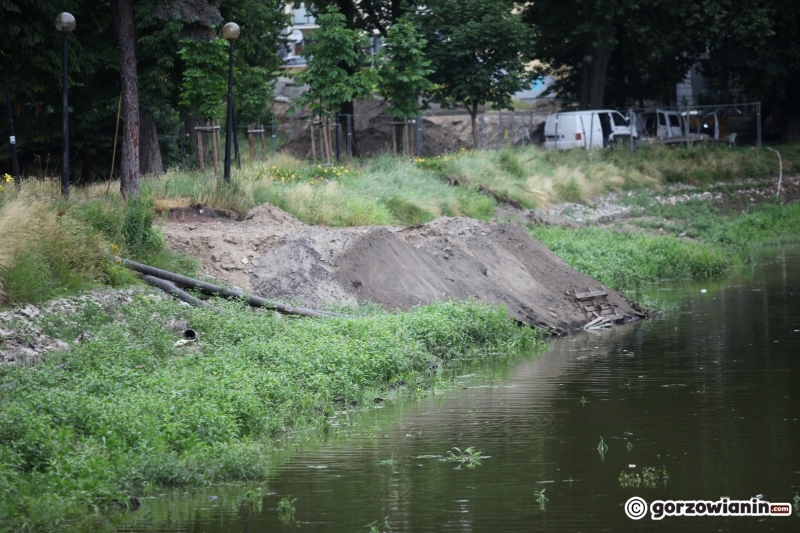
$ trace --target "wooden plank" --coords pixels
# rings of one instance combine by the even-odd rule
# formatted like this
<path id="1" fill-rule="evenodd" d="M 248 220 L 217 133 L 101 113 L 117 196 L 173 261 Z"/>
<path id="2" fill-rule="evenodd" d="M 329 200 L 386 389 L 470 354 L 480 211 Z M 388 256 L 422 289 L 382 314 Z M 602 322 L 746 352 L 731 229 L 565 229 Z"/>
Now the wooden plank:
<path id="1" fill-rule="evenodd" d="M 587 312 L 594 311 L 596 310 L 595 306 L 584 306 L 584 310 Z"/>
<path id="2" fill-rule="evenodd" d="M 589 328 L 599 323 L 600 322 L 605 320 L 605 318 L 601 317 L 593 320 L 584 325 L 583 328 Z"/>
<path id="3" fill-rule="evenodd" d="M 608 292 L 604 290 L 600 291 L 597 291 L 581 293 L 575 293 L 574 297 L 579 300 L 583 300 L 603 296 L 607 296 Z"/>
<path id="4" fill-rule="evenodd" d="M 610 315 L 614 315 L 615 313 L 613 311 L 609 310 L 602 310 L 601 313 L 601 315 L 607 316 Z"/>

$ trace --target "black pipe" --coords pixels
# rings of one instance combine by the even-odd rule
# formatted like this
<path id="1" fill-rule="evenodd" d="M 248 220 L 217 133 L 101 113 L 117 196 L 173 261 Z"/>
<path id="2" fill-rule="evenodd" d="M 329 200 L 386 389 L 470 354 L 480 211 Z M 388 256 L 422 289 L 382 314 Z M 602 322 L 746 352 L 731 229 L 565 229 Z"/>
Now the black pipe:
<path id="1" fill-rule="evenodd" d="M 244 293 L 244 292 L 219 286 L 153 267 L 127 259 L 120 258 L 115 256 L 113 260 L 125 265 L 140 273 L 169 281 L 181 286 L 199 290 L 207 294 L 216 295 L 231 299 L 245 299 L 250 306 L 271 309 L 283 314 L 315 318 L 332 317 L 344 317 L 345 315 L 299 307 L 291 306 Z"/>
<path id="2" fill-rule="evenodd" d="M 10 149 L 10 153 L 12 165 L 12 176 L 17 187 L 19 187 L 21 183 L 16 148 L 16 140 L 15 136 L 11 101 L 9 85 L 9 78 L 6 73 L 5 80 L 5 95 L 7 103 L 7 110 L 9 127 Z"/>
<path id="3" fill-rule="evenodd" d="M 168 281 L 148 275 L 144 275 L 143 278 L 146 282 L 183 301 L 198 307 L 202 307 L 214 309 L 212 306 L 205 302 L 180 289 Z"/>

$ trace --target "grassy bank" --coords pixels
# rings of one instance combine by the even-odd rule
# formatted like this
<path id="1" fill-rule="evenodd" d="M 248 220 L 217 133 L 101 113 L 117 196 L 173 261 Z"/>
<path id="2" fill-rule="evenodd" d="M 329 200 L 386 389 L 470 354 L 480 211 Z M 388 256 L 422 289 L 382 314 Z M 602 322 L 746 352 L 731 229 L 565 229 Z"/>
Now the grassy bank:
<path id="1" fill-rule="evenodd" d="M 125 307 L 101 309 L 90 303 L 73 317 L 50 318 L 52 332 L 70 343 L 83 327 L 90 330 L 92 341 L 80 343 L 34 367 L 0 367 L 0 531 L 56 531 L 69 518 L 79 518 L 95 507 L 141 495 L 150 487 L 192 485 L 263 478 L 270 469 L 269 453 L 272 439 L 289 431 L 332 427 L 329 422 L 347 405 L 372 405 L 376 397 L 386 399 L 423 394 L 442 376 L 442 367 L 449 361 L 479 357 L 490 352 L 512 353 L 535 348 L 541 342 L 533 329 L 517 327 L 504 310 L 482 305 L 442 303 L 395 315 L 371 309 L 354 318 L 307 320 L 285 318 L 220 302 L 223 312 L 181 306 L 169 301 L 157 302 L 143 296 Z M 184 319 L 199 333 L 200 345 L 174 346 L 181 334 L 164 326 L 171 319 Z"/>
<path id="2" fill-rule="evenodd" d="M 535 227 L 530 232 L 574 268 L 614 288 L 625 290 L 632 290 L 664 281 L 717 278 L 722 276 L 734 266 L 751 261 L 759 248 L 770 244 L 800 243 L 800 204 L 768 204 L 749 208 L 741 213 L 725 210 L 702 200 L 693 200 L 677 205 L 661 205 L 650 196 L 643 195 L 632 202 L 639 209 L 623 228 L 621 224 L 577 229 L 546 227 Z"/>
<path id="3" fill-rule="evenodd" d="M 441 216 L 467 216 L 483 220 L 492 219 L 499 204 L 507 203 L 529 208 L 567 201 L 584 201 L 606 192 L 645 190 L 673 181 L 693 183 L 775 175 L 778 158 L 766 151 L 712 146 L 694 149 L 643 148 L 631 154 L 628 150 L 555 152 L 529 147 L 480 152 L 466 151 L 439 157 L 410 160 L 387 156 L 347 162 L 335 167 L 314 166 L 281 154 L 265 162 L 246 163 L 240 171 L 235 171 L 231 184 L 192 171 L 172 170 L 159 179 L 144 178 L 141 203 L 125 203 L 119 198 L 118 184 L 73 187 L 69 201 L 60 198 L 56 180 L 25 180 L 21 191 L 10 185 L 0 192 L 0 304 L 35 302 L 99 284 L 116 286 L 132 280 L 129 273 L 105 261 L 113 246 L 125 256 L 168 269 L 191 272 L 192 264 L 170 253 L 152 222 L 170 207 L 203 204 L 244 214 L 253 206 L 269 202 L 311 224 L 334 226 L 420 224 Z M 800 170 L 800 144 L 782 146 L 785 173 Z M 689 268 L 691 272 L 716 270 L 707 266 Z M 645 274 L 640 280 L 651 280 L 655 274 Z"/>
<path id="4" fill-rule="evenodd" d="M 413 161 L 387 156 L 351 161 L 334 168 L 316 167 L 281 154 L 265 162 L 246 165 L 234 175 L 234 187 L 221 187 L 215 179 L 202 178 L 194 172 L 172 172 L 164 179 L 146 182 L 147 197 L 175 199 L 227 209 L 243 214 L 252 206 L 268 201 L 308 223 L 336 226 L 403 224 L 423 223 L 440 216 L 468 216 L 484 220 L 492 218 L 498 202 L 510 202 L 525 208 L 541 207 L 566 201 L 581 202 L 608 192 L 656 187 L 667 182 L 707 183 L 737 179 L 769 177 L 777 174 L 778 164 L 774 154 L 750 149 L 708 146 L 690 151 L 660 147 L 642 148 L 634 153 L 625 150 L 555 152 L 534 147 L 512 148 L 497 151 L 464 151 L 443 156 L 418 158 Z M 786 173 L 800 168 L 800 145 L 788 145 L 782 149 Z"/>

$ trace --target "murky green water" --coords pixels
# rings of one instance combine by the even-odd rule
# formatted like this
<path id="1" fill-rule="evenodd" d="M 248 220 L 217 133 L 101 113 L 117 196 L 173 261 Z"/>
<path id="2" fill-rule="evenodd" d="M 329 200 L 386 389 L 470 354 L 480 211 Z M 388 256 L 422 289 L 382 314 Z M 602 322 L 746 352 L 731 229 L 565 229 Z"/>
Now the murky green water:
<path id="1" fill-rule="evenodd" d="M 148 500 L 119 531 L 264 532 L 269 531 L 368 532 L 368 524 L 388 518 L 394 532 L 665 531 L 800 531 L 800 517 L 670 517 L 659 522 L 627 519 L 622 506 L 631 496 L 653 499 L 746 499 L 760 494 L 772 502 L 792 502 L 800 482 L 800 250 L 771 251 L 757 268 L 716 284 L 659 291 L 658 297 L 678 303 L 678 311 L 669 318 L 554 341 L 551 351 L 540 358 L 500 363 L 482 375 L 456 378 L 461 383 L 442 396 L 364 414 L 348 439 L 334 437 L 310 446 L 300 444 L 288 464 L 257 493 L 258 487 L 219 487 Z M 668 480 L 659 479 L 653 486 L 622 487 L 620 473 L 640 473 L 645 466 L 667 471 Z M 483 451 L 482 466 L 455 469 L 456 464 L 428 456 L 445 456 L 456 447 Z M 281 497 L 291 494 L 295 499 L 295 519 L 284 524 L 275 510 Z M 597 449 L 601 437 L 608 448 L 603 458 Z M 536 500 L 537 490 L 548 498 L 543 507 Z"/>

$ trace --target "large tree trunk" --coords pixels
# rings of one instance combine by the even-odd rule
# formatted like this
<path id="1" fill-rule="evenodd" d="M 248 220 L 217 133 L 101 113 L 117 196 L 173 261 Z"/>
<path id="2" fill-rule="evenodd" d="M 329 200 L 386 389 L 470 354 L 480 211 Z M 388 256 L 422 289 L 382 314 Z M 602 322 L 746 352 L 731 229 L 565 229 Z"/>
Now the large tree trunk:
<path id="1" fill-rule="evenodd" d="M 351 137 L 352 147 L 354 157 L 360 153 L 357 144 L 357 138 L 355 125 L 354 106 L 354 101 L 342 103 L 339 110 L 340 116 L 340 122 L 342 125 L 342 131 L 346 132 L 347 124 L 347 119 L 346 115 L 351 115 L 350 122 L 352 130 L 350 133 Z M 346 133 L 345 134 L 345 147 L 347 144 Z"/>
<path id="2" fill-rule="evenodd" d="M 123 135 L 120 178 L 122 182 L 120 186 L 123 197 L 127 199 L 138 197 L 140 189 L 139 140 L 139 130 L 140 126 L 137 69 L 135 50 L 136 45 L 133 6 L 132 0 L 112 0 L 112 10 L 117 33 L 120 56 L 120 64 L 122 104 Z"/>
<path id="3" fill-rule="evenodd" d="M 162 159 L 159 145 L 156 125 L 155 120 L 152 116 L 146 114 L 141 116 L 139 132 L 140 140 L 140 171 L 141 175 L 151 174 L 157 176 L 163 175 L 164 171 Z"/>
<path id="4" fill-rule="evenodd" d="M 579 97 L 579 105 L 582 110 L 588 109 L 590 102 L 590 89 L 591 59 L 593 59 L 593 53 L 592 40 L 590 36 L 584 36 L 583 48 L 584 56 L 582 59 L 582 75 L 580 92 Z"/>
<path id="5" fill-rule="evenodd" d="M 476 103 L 471 106 L 465 105 L 466 108 L 470 115 L 473 141 L 474 146 L 475 150 L 479 150 L 479 143 L 477 127 L 476 123 L 478 108 L 478 104 Z"/>
<path id="6" fill-rule="evenodd" d="M 590 100 L 592 109 L 599 109 L 604 108 L 606 83 L 609 64 L 612 50 L 611 39 L 613 32 L 613 27 L 609 26 L 600 33 L 593 49 L 593 58 L 591 63 Z"/>

